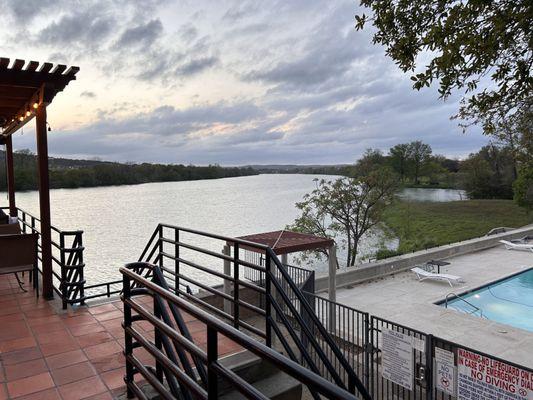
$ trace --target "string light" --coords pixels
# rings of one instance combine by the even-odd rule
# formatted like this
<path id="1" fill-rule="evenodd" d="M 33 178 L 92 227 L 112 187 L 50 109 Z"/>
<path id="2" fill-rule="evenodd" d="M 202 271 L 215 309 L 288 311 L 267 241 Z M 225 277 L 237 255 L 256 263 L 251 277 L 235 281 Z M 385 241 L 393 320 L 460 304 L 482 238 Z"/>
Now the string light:
<path id="1" fill-rule="evenodd" d="M 24 119 L 23 115 L 22 117 L 21 115 L 19 118 L 19 122 L 20 120 L 22 122 Z"/>
<path id="2" fill-rule="evenodd" d="M 39 105 L 36 101 L 33 105 L 33 108 L 36 109 L 40 106 Z"/>
<path id="3" fill-rule="evenodd" d="M 32 113 L 28 110 L 27 112 L 26 110 L 26 116 L 30 116 L 31 114 Z"/>

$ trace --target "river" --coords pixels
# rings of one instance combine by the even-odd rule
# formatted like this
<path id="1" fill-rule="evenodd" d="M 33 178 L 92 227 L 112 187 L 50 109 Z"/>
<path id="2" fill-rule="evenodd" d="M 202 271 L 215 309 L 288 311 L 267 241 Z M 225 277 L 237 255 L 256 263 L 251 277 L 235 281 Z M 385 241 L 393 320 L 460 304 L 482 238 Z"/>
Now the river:
<path id="1" fill-rule="evenodd" d="M 157 183 L 135 185 L 72 189 L 56 189 L 50 191 L 51 201 L 52 224 L 62 230 L 79 229 L 84 231 L 86 274 L 88 284 L 97 283 L 119 278 L 118 268 L 127 262 L 136 261 L 150 236 L 159 222 L 167 223 L 230 236 L 236 236 L 282 229 L 293 222 L 299 213 L 294 203 L 301 201 L 303 195 L 314 189 L 314 178 L 336 178 L 326 176 L 291 174 L 269 174 L 254 176 L 209 180 Z M 405 189 L 401 195 L 412 200 L 445 201 L 465 199 L 461 191 L 431 189 L 431 194 L 425 189 Z M 38 192 L 19 192 L 17 196 L 17 206 L 38 216 Z M 360 246 L 362 255 L 370 255 L 383 240 L 379 233 L 366 238 Z M 393 248 L 397 245 L 394 240 L 387 240 L 384 245 Z M 320 270 L 325 267 L 319 263 L 314 267 Z"/>

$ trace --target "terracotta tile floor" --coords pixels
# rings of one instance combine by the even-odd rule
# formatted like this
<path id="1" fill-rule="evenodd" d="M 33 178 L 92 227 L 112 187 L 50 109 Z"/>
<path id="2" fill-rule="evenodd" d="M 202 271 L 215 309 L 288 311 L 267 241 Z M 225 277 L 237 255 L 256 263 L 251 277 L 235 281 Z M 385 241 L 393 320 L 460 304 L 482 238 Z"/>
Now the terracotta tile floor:
<path id="1" fill-rule="evenodd" d="M 70 308 L 66 311 L 61 310 L 60 300 L 45 301 L 41 298 L 37 299 L 33 290 L 25 293 L 20 290 L 13 275 L 0 275 L 0 399 L 34 400 L 109 399 L 116 398 L 124 394 L 124 359 L 123 354 L 122 303 L 118 301 L 97 306 Z M 188 315 L 184 316 L 195 342 L 204 349 L 206 344 L 205 326 Z M 231 354 L 241 350 L 236 344 L 225 338 L 221 338 L 219 346 L 222 356 Z M 146 364 L 153 365 L 153 358 L 143 349 L 135 349 L 135 354 Z M 140 322 L 136 327 L 148 337 L 153 339 L 153 327 L 145 322 Z"/>

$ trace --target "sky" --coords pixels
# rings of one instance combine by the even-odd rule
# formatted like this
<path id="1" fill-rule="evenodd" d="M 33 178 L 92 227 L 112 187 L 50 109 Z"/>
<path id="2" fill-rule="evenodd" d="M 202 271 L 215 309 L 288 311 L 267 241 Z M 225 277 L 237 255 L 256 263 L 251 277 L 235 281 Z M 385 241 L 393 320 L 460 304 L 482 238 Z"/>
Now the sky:
<path id="1" fill-rule="evenodd" d="M 221 0 L 217 1 L 123 0 L 0 0 L 0 56 L 80 66 L 78 76 L 49 106 L 48 119 L 52 128 L 49 138 L 49 155 L 76 158 L 95 158 L 120 161 L 235 165 L 258 164 L 333 164 L 352 163 L 368 148 L 378 148 L 386 152 L 393 145 L 414 140 L 422 140 L 431 145 L 435 153 L 461 158 L 480 148 L 487 140 L 475 126 L 464 133 L 450 117 L 458 110 L 459 95 L 442 102 L 434 88 L 414 91 L 408 74 L 402 73 L 379 45 L 372 44 L 372 29 L 355 31 L 354 17 L 360 10 L 355 0 Z M 36 148 L 33 122 L 14 136 L 14 148 Z"/>

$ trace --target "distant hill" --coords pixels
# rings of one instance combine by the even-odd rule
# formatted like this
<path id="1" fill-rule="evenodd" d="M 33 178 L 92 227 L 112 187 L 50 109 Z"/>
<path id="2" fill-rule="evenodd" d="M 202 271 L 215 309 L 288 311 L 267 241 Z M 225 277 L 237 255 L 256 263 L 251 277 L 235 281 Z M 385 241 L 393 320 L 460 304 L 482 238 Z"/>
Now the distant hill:
<path id="1" fill-rule="evenodd" d="M 348 175 L 351 168 L 354 168 L 348 164 L 328 165 L 307 165 L 285 164 L 280 165 L 272 164 L 265 165 L 247 165 L 244 167 L 250 168 L 262 174 L 275 173 L 292 173 L 315 174 L 340 175 Z"/>
<path id="2" fill-rule="evenodd" d="M 49 161 L 50 177 L 50 184 L 52 188 L 73 188 L 133 184 L 153 182 L 180 181 L 222 178 L 253 175 L 258 175 L 258 171 L 248 167 L 222 167 L 218 165 L 199 166 L 175 164 L 129 163 L 123 163 L 95 160 L 80 160 L 50 157 Z M 15 185 L 17 190 L 32 190 L 37 189 L 37 171 L 35 155 L 28 151 L 14 152 L 15 176 Z M 5 152 L 0 150 L 0 191 L 6 190 Z"/>

